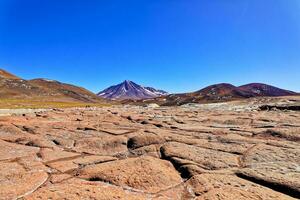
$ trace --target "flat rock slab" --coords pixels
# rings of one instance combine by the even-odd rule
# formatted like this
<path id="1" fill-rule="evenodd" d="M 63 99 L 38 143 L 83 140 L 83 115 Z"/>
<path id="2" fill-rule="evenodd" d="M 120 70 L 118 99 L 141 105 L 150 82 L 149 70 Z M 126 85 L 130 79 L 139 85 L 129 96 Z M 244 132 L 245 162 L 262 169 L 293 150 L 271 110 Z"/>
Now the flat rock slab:
<path id="1" fill-rule="evenodd" d="M 91 155 L 93 156 L 86 156 L 75 159 L 73 162 L 79 165 L 89 165 L 102 163 L 106 162 L 113 161 L 117 160 L 117 158 L 109 156 L 95 156 Z"/>
<path id="2" fill-rule="evenodd" d="M 80 156 L 80 154 L 64 151 L 60 149 L 42 149 L 39 153 L 39 155 L 45 163 L 46 162 L 50 162 L 59 161 L 65 159 L 72 158 Z"/>
<path id="3" fill-rule="evenodd" d="M 244 156 L 244 164 L 245 166 L 253 164 L 265 163 L 280 162 L 287 162 L 300 163 L 300 148 L 296 149 L 284 148 L 277 147 L 263 144 L 259 144 L 247 151 L 245 155 Z"/>
<path id="4" fill-rule="evenodd" d="M 231 175 L 211 174 L 200 174 L 202 175 L 197 175 L 190 179 L 187 183 L 191 186 L 194 193 L 198 196 L 197 200 L 232 200 L 236 199 L 241 200 L 286 200 L 295 200 L 294 198 L 261 186 L 243 179 Z"/>
<path id="5" fill-rule="evenodd" d="M 26 156 L 33 155 L 34 155 L 39 152 L 39 148 L 35 147 L 31 147 L 17 144 L 13 143 L 6 142 L 2 140 L 0 140 L 0 160 L 13 159 Z"/>
<path id="6" fill-rule="evenodd" d="M 72 159 L 72 158 L 55 162 L 48 163 L 48 166 L 59 171 L 60 172 L 64 173 L 69 172 L 83 166 L 101 163 L 117 160 L 117 158 L 108 156 L 85 156 L 77 158 Z"/>
<path id="7" fill-rule="evenodd" d="M 114 200 L 118 199 L 135 200 L 142 200 L 147 199 L 146 196 L 126 190 L 108 184 L 102 183 L 98 183 L 85 181 L 81 180 L 71 179 L 66 182 L 56 184 L 47 186 L 42 188 L 38 190 L 34 193 L 30 195 L 25 197 L 25 200 L 47 200 L 51 199 L 56 200 L 62 199 L 69 200 L 90 200 L 94 199 L 101 200 Z"/>
<path id="8" fill-rule="evenodd" d="M 87 138 L 81 139 L 76 142 L 75 151 L 99 155 L 109 156 L 117 154 L 121 152 L 126 152 L 127 150 L 127 138 L 122 136 L 101 136 L 97 137 Z"/>
<path id="9" fill-rule="evenodd" d="M 258 165 L 248 166 L 250 167 L 239 170 L 238 174 L 239 176 L 252 181 L 269 187 L 275 190 L 279 190 L 284 193 L 294 196 L 300 197 L 300 168 L 299 164 L 286 162 L 277 162 L 273 163 L 262 163 Z"/>
<path id="10" fill-rule="evenodd" d="M 160 191 L 176 185 L 182 182 L 181 178 L 170 162 L 147 156 L 143 157 L 135 158 L 130 158 L 123 160 L 115 161 L 107 163 L 99 164 L 93 166 L 89 166 L 83 169 L 79 173 L 79 177 L 89 180 L 102 181 L 108 182 L 117 185 L 125 187 L 128 186 L 136 189 L 145 191 L 151 193 L 156 193 Z"/>
<path id="11" fill-rule="evenodd" d="M 240 176 L 256 182 L 261 182 L 274 188 L 280 187 L 290 193 L 296 196 L 300 196 L 300 149 L 295 149 L 275 147 L 269 145 L 259 144 L 252 148 L 245 154 L 244 159 L 244 168 L 239 170 Z"/>
<path id="12" fill-rule="evenodd" d="M 161 151 L 163 155 L 166 159 L 178 158 L 184 160 L 188 160 L 200 165 L 200 166 L 204 168 L 213 170 L 218 169 L 234 167 L 238 167 L 239 165 L 238 160 L 238 156 L 230 153 L 213 150 L 203 148 L 185 144 L 175 142 L 171 142 L 162 146 Z"/>
<path id="13" fill-rule="evenodd" d="M 48 177 L 47 173 L 43 171 L 29 171 L 25 170 L 23 166 L 20 164 L 16 162 L 1 162 L 0 165 L 1 170 L 0 177 L 0 199 L 3 200 L 7 200 L 16 199 L 27 195 L 34 191 L 46 181 Z"/>

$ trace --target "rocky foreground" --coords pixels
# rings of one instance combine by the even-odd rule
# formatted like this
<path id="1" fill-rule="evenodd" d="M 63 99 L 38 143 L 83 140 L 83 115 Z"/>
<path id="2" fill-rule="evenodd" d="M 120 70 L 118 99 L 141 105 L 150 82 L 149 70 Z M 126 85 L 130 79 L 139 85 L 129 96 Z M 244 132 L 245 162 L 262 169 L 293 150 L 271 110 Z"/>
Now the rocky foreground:
<path id="1" fill-rule="evenodd" d="M 253 103 L 237 105 L 233 103 L 209 105 L 205 106 L 189 105 L 178 107 L 165 107 L 151 108 L 131 106 L 119 106 L 100 108 L 55 109 L 0 117 L 0 199 L 54 199 L 152 199 L 243 200 L 279 200 L 298 199 L 300 195 L 300 112 L 283 109 L 259 110 Z"/>

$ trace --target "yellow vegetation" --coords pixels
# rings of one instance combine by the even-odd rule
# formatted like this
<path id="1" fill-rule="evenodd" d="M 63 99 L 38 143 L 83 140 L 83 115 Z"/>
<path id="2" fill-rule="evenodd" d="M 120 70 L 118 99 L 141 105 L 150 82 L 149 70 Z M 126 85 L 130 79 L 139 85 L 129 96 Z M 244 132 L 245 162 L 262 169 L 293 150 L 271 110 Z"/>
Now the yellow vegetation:
<path id="1" fill-rule="evenodd" d="M 43 99 L 0 99 L 0 109 L 9 109 L 28 108 L 61 108 L 80 107 L 88 107 L 86 106 L 94 107 L 98 107 L 109 106 L 112 104 L 106 103 L 91 103 L 77 102 L 63 101 L 59 101 Z"/>

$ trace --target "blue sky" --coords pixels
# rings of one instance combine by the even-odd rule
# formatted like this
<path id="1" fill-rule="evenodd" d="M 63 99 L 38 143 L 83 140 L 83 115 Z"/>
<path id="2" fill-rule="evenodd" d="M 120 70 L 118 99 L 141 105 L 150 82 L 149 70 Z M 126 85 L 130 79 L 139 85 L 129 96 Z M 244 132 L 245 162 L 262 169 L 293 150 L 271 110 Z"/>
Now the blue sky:
<path id="1" fill-rule="evenodd" d="M 110 85 L 129 79 L 141 84 L 152 86 L 172 92 L 194 91 L 210 84 L 225 82 L 239 85 L 251 82 L 263 82 L 291 90 L 300 91 L 300 0 L 141 0 L 25 0 L 0 0 L 0 67 L 27 79 L 43 77 L 80 85 L 95 92 L 99 91 Z"/>

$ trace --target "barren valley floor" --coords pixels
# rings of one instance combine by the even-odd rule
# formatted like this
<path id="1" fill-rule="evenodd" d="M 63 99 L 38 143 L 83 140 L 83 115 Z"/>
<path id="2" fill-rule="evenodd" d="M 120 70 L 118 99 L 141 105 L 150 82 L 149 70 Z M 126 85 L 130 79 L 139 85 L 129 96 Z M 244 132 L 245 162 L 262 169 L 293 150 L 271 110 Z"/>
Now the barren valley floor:
<path id="1" fill-rule="evenodd" d="M 293 97 L 289 99 L 274 99 L 270 98 L 237 102 L 201 105 L 193 104 L 175 107 L 144 107 L 121 105 L 99 108 L 75 108 L 28 111 L 0 116 L 0 200 L 21 199 L 70 199 L 161 199 L 234 200 L 277 200 L 298 199 L 300 195 L 300 112 L 281 107 L 261 110 L 258 109 L 259 105 L 271 104 L 284 105 L 299 103 L 299 98 Z"/>

